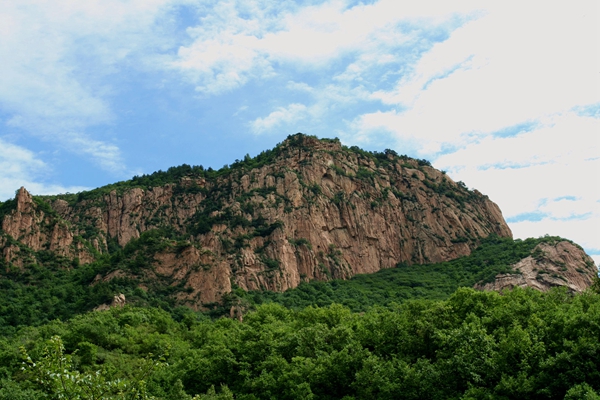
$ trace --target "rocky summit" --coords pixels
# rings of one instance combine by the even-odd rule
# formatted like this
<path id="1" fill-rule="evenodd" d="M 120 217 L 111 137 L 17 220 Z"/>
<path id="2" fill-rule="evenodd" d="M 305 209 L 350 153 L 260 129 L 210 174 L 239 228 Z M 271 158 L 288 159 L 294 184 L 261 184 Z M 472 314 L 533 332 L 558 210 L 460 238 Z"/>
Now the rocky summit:
<path id="1" fill-rule="evenodd" d="M 296 133 L 275 147 L 253 158 L 249 156 L 217 171 L 184 165 L 86 192 L 53 196 L 32 196 L 22 187 L 14 199 L 0 204 L 0 247 L 5 268 L 26 268 L 31 264 L 43 265 L 48 257 L 58 258 L 65 268 L 76 268 L 120 251 L 110 268 L 97 275 L 94 283 L 119 278 L 136 279 L 141 290 L 149 290 L 157 280 L 174 289 L 172 294 L 180 301 L 196 307 L 219 300 L 233 289 L 283 291 L 310 280 L 346 279 L 356 274 L 371 273 L 403 263 L 411 265 L 446 261 L 468 255 L 486 236 L 512 237 L 511 232 L 496 204 L 476 190 L 470 190 L 461 182 L 455 182 L 443 172 L 432 167 L 429 162 L 400 155 L 393 151 L 371 152 L 344 146 L 336 139 L 323 139 Z M 484 288 L 503 289 L 507 284 L 501 283 Z M 523 271 L 533 269 L 524 265 L 515 267 Z M 526 285 L 520 281 L 509 285 Z"/>

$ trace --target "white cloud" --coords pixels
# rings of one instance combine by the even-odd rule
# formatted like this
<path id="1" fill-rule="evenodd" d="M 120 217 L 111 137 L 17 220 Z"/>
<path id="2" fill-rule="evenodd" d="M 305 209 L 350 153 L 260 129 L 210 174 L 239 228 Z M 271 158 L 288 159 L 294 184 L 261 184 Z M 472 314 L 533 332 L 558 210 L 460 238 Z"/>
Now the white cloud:
<path id="1" fill-rule="evenodd" d="M 349 119 L 347 130 L 338 133 L 348 144 L 371 143 L 382 137 L 392 137 L 399 152 L 437 159 L 434 164 L 492 197 L 509 218 L 532 212 L 545 217 L 538 221 L 513 222 L 515 233 L 536 236 L 548 233 L 569 237 L 572 231 L 591 248 L 600 248 L 600 241 L 590 229 L 597 223 L 598 186 L 594 181 L 600 167 L 598 114 L 573 112 L 600 103 L 597 22 L 597 6 L 593 0 L 562 2 L 420 1 L 411 3 L 385 0 L 351 6 L 349 1 L 333 0 L 303 7 L 294 1 L 236 0 L 205 2 L 198 0 L 120 0 L 60 1 L 27 0 L 0 3 L 0 109 L 9 126 L 90 159 L 109 171 L 123 171 L 124 160 L 115 141 L 96 133 L 119 119 L 111 100 L 118 95 L 120 74 L 124 69 L 161 71 L 177 75 L 193 85 L 201 96 L 214 96 L 242 88 L 253 80 L 273 92 L 271 104 L 287 105 L 267 110 L 249 102 L 242 115 L 255 115 L 246 125 L 256 134 L 284 129 L 296 132 L 299 124 L 310 124 L 334 133 L 338 127 L 331 116 L 343 122 Z M 12 176 L 33 184 L 49 167 L 33 153 L 3 141 L 0 156 L 6 172 L 0 178 L 13 191 Z M 199 13 L 184 39 L 167 28 L 176 16 L 170 12 L 182 3 Z M 498 132 L 525 124 L 528 128 L 505 137 Z M 268 86 L 278 78 L 279 87 Z M 553 231 L 565 226 L 564 233 Z"/>
<path id="2" fill-rule="evenodd" d="M 115 173 L 121 173 L 125 172 L 124 164 L 122 158 L 120 149 L 116 145 L 92 139 L 83 134 L 73 133 L 68 138 L 68 149 L 74 153 L 91 156 L 103 169 Z"/>
<path id="3" fill-rule="evenodd" d="M 542 199 L 554 199 L 571 196 L 589 201 L 600 200 L 599 187 L 593 183 L 593 177 L 600 169 L 600 142 L 598 135 L 600 128 L 600 120 L 594 118 L 578 116 L 572 113 L 567 113 L 548 120 L 549 124 L 513 137 L 501 138 L 488 137 L 468 145 L 462 149 L 450 154 L 440 156 L 434 163 L 436 167 L 448 170 L 454 178 L 461 180 L 487 194 L 499 204 L 507 217 L 534 211 L 540 206 Z"/>
<path id="4" fill-rule="evenodd" d="M 207 10 L 199 25 L 187 30 L 194 43 L 180 47 L 177 56 L 170 65 L 182 73 L 194 84 L 199 92 L 210 95 L 224 93 L 244 85 L 251 79 L 270 77 L 285 68 L 302 69 L 320 69 L 345 55 L 356 55 L 365 62 L 376 65 L 403 56 L 394 53 L 394 49 L 403 44 L 415 40 L 424 40 L 401 23 L 418 22 L 420 30 L 447 23 L 456 15 L 473 13 L 474 6 L 467 2 L 458 2 L 452 7 L 433 1 L 426 1 L 410 4 L 387 0 L 382 0 L 368 5 L 360 4 L 350 8 L 347 1 L 334 0 L 311 6 L 300 7 L 291 2 L 274 3 L 263 1 L 239 1 L 232 0 L 220 2 L 212 9 Z M 338 80 L 349 76 L 350 72 L 345 75 L 339 75 Z"/>
<path id="5" fill-rule="evenodd" d="M 125 167 L 119 147 L 105 140 L 95 140 L 84 132 L 86 125 L 69 119 L 63 120 L 55 118 L 37 118 L 33 117 L 28 119 L 21 116 L 14 116 L 7 123 L 8 126 L 19 128 L 29 132 L 35 132 L 34 135 L 40 137 L 47 142 L 53 142 L 59 145 L 59 147 L 79 156 L 90 159 L 104 170 L 117 174 L 125 172 Z"/>
<path id="6" fill-rule="evenodd" d="M 560 198 L 549 201 L 546 202 L 539 207 L 539 211 L 548 215 L 551 215 L 553 219 L 560 220 L 583 219 L 587 219 L 593 215 L 600 215 L 600 204 L 592 199 L 584 198 L 586 199 L 569 197 L 570 198 Z"/>
<path id="7" fill-rule="evenodd" d="M 91 127 L 113 122 L 114 116 L 108 101 L 114 89 L 106 85 L 104 78 L 119 71 L 119 67 L 142 49 L 160 47 L 164 41 L 151 32 L 161 28 L 155 24 L 156 19 L 172 1 L 163 0 L 107 1 L 93 0 L 84 2 L 69 0 L 50 2 L 39 0 L 25 0 L 17 2 L 0 2 L 0 27 L 2 38 L 0 45 L 0 109 L 9 116 L 7 124 L 67 149 L 80 152 L 83 143 L 83 153 L 95 159 L 103 167 L 114 170 L 121 159 L 115 146 L 93 137 L 86 130 Z"/>
<path id="8" fill-rule="evenodd" d="M 270 131 L 275 128 L 279 128 L 283 125 L 288 125 L 302 119 L 308 112 L 306 105 L 294 103 L 287 106 L 278 108 L 267 116 L 263 118 L 258 118 L 251 123 L 251 128 L 254 133 L 258 134 Z"/>
<path id="9" fill-rule="evenodd" d="M 402 139 L 418 138 L 424 145 L 424 151 L 434 155 L 445 143 L 455 143 L 463 139 L 465 134 L 491 133 L 500 129 L 568 110 L 575 106 L 590 104 L 600 101 L 599 81 L 597 77 L 598 63 L 594 50 L 598 45 L 593 1 L 581 1 L 567 4 L 558 2 L 548 3 L 531 2 L 525 3 L 504 2 L 486 3 L 487 13 L 455 30 L 447 40 L 437 44 L 417 62 L 414 72 L 403 77 L 394 91 L 377 91 L 374 96 L 387 104 L 400 106 L 398 111 L 363 115 L 355 122 L 358 128 L 368 130 L 375 120 Z"/>
<path id="10" fill-rule="evenodd" d="M 344 83 L 340 84 L 329 84 L 317 86 L 311 86 L 304 82 L 289 81 L 285 88 L 294 94 L 306 95 L 310 97 L 309 105 L 293 103 L 285 107 L 278 107 L 265 116 L 257 118 L 249 123 L 253 133 L 263 133 L 279 131 L 284 128 L 294 131 L 306 129 L 313 131 L 321 126 L 326 127 L 330 123 L 333 114 L 343 108 L 369 99 L 369 92 L 360 85 L 353 87 Z"/>
<path id="11" fill-rule="evenodd" d="M 176 58 L 170 63 L 170 67 L 180 72 L 196 85 L 196 90 L 204 94 L 218 94 L 229 91 L 243 85 L 253 76 L 265 76 L 271 73 L 269 63 L 260 55 L 258 43 L 265 30 L 265 25 L 261 24 L 258 19 L 264 17 L 264 22 L 268 25 L 267 9 L 257 7 L 255 2 L 238 3 L 234 1 L 222 1 L 206 11 L 206 15 L 202 17 L 198 26 L 188 28 L 187 32 L 194 41 L 189 45 L 180 47 Z"/>
<path id="12" fill-rule="evenodd" d="M 452 179 L 460 180 L 490 196 L 500 206 L 516 238 L 537 237 L 546 234 L 561 236 L 573 240 L 592 252 L 600 252 L 600 188 L 596 182 L 600 166 L 600 119 L 581 116 L 569 112 L 546 120 L 547 125 L 542 125 L 533 130 L 510 137 L 499 138 L 489 137 L 470 144 L 458 151 L 440 157 L 433 163 L 436 167 L 447 170 Z"/>
<path id="13" fill-rule="evenodd" d="M 48 173 L 49 166 L 41 160 L 32 152 L 26 149 L 6 141 L 0 138 L 0 172 L 0 201 L 14 197 L 15 189 L 24 186 L 31 192 L 35 194 L 53 194 L 69 192 L 76 192 L 89 189 L 85 187 L 67 187 L 56 184 L 44 184 L 39 182 L 40 176 Z"/>
<path id="14" fill-rule="evenodd" d="M 600 251 L 598 203 L 600 196 L 596 179 L 600 168 L 600 121 L 595 113 L 577 113 L 573 111 L 591 107 L 600 101 L 600 81 L 597 76 L 599 66 L 595 50 L 599 46 L 596 26 L 597 6 L 593 1 L 578 1 L 573 3 L 507 2 L 479 3 L 486 10 L 479 16 L 453 31 L 449 38 L 434 45 L 401 77 L 393 90 L 376 90 L 372 96 L 390 108 L 362 114 L 351 122 L 346 136 L 352 141 L 367 142 L 383 134 L 395 135 L 399 152 L 407 148 L 417 155 L 433 158 L 437 167 L 448 170 L 452 177 L 482 191 L 499 204 L 505 216 L 517 221 L 510 223 L 517 237 L 538 236 L 548 233 L 571 238 L 591 250 Z M 528 213 L 540 220 L 522 220 Z"/>
<path id="15" fill-rule="evenodd" d="M 538 237 L 546 234 L 563 237 L 572 240 L 586 249 L 591 255 L 600 256 L 600 235 L 598 232 L 598 226 L 600 226 L 600 215 L 597 214 L 592 217 L 586 219 L 568 220 L 562 220 L 544 219 L 538 222 L 528 221 L 524 221 L 510 224 L 514 237 L 519 238 Z"/>

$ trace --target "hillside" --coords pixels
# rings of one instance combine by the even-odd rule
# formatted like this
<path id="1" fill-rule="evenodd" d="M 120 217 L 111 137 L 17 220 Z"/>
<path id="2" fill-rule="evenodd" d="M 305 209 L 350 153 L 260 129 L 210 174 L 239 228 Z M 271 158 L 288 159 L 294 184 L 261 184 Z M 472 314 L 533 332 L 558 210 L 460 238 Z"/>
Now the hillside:
<path id="1" fill-rule="evenodd" d="M 371 273 L 403 263 L 408 265 L 441 262 L 467 255 L 487 236 L 512 237 L 497 205 L 485 196 L 453 181 L 442 172 L 431 167 L 427 161 L 401 156 L 390 150 L 380 153 L 342 146 L 338 140 L 321 139 L 298 134 L 254 158 L 248 156 L 218 171 L 185 165 L 83 193 L 47 197 L 32 196 L 22 187 L 15 198 L 0 205 L 2 262 L 4 269 L 14 271 L 32 268 L 72 268 L 101 263 L 102 267 L 92 283 L 97 284 L 114 280 L 134 280 L 143 292 L 156 286 L 169 287 L 173 298 L 193 307 L 218 301 L 233 289 L 282 291 L 312 280 L 346 279 L 357 274 Z"/>
<path id="2" fill-rule="evenodd" d="M 523 240 L 491 236 L 481 240 L 481 244 L 468 256 L 444 262 L 420 265 L 399 264 L 394 268 L 382 270 L 376 273 L 358 275 L 348 280 L 314 281 L 303 283 L 296 288 L 281 293 L 266 291 L 246 292 L 238 289 L 228 296 L 221 309 L 216 307 L 212 313 L 243 314 L 243 310 L 251 309 L 266 302 L 274 302 L 291 309 L 300 310 L 308 306 L 322 307 L 340 303 L 355 312 L 363 312 L 378 306 L 390 307 L 413 299 L 446 300 L 460 287 L 474 287 L 480 290 L 492 290 L 505 293 L 516 287 L 531 287 L 544 292 L 556 287 L 562 287 L 572 294 L 582 292 L 598 280 L 596 268 L 592 260 L 580 247 L 566 239 L 548 236 Z"/>
<path id="3" fill-rule="evenodd" d="M 599 352 L 600 280 L 591 258 L 577 244 L 556 236 L 514 241 L 498 207 L 482 194 L 454 181 L 425 162 L 387 151 L 371 153 L 330 141 L 295 134 L 274 149 L 214 171 L 185 165 L 83 193 L 35 197 L 22 187 L 14 199 L 0 204 L 0 400 L 75 398 L 195 400 L 208 399 L 411 399 L 484 398 L 595 399 L 600 392 Z"/>

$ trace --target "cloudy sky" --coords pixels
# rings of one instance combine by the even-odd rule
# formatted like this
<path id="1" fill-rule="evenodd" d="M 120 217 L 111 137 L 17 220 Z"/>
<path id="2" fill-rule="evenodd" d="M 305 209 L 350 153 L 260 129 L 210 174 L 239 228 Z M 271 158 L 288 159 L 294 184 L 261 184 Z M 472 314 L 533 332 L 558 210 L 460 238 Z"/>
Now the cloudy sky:
<path id="1" fill-rule="evenodd" d="M 559 235 L 576 241 L 600 262 L 600 113 L 599 10 L 597 1 L 378 1 L 145 0 L 7 0 L 0 3 L 0 200 L 9 199 L 21 185 L 38 194 L 80 191 L 184 163 L 219 168 L 249 154 L 253 156 L 297 132 L 326 137 L 339 137 L 343 143 L 371 150 L 395 149 L 398 153 L 431 160 L 434 166 L 484 193 L 499 204 L 516 238 Z"/>

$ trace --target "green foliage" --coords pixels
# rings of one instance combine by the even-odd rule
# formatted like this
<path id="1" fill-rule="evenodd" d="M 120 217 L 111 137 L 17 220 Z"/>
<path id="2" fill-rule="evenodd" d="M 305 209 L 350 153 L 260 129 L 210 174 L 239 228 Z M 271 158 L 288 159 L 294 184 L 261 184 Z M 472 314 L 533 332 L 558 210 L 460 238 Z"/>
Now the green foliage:
<path id="1" fill-rule="evenodd" d="M 530 254 L 539 242 L 559 240 L 551 237 L 523 241 L 489 237 L 468 257 L 444 263 L 425 265 L 401 265 L 375 274 L 357 276 L 349 281 L 308 282 L 284 293 L 246 292 L 237 287 L 202 314 L 177 305 L 174 294 L 184 289 L 166 278 L 142 283 L 144 271 L 152 268 L 155 253 L 169 249 L 178 254 L 190 246 L 189 235 L 208 233 L 216 223 L 225 225 L 234 234 L 219 236 L 225 252 L 236 254 L 255 236 L 265 237 L 263 247 L 255 250 L 270 275 L 282 273 L 278 256 L 268 252 L 269 238 L 284 222 L 269 222 L 260 214 L 261 198 L 282 201 L 274 186 L 242 193 L 231 182 L 244 171 L 272 163 L 277 157 L 301 155 L 308 150 L 306 134 L 291 135 L 286 143 L 253 158 L 248 155 L 218 171 L 184 165 L 91 191 L 61 196 L 71 202 L 90 201 L 115 190 L 172 184 L 176 196 L 203 194 L 203 199 L 189 226 L 171 229 L 158 219 L 151 229 L 121 248 L 114 238 L 108 240 L 108 254 L 87 266 L 45 250 L 21 249 L 37 261 L 16 269 L 0 261 L 0 399 L 85 398 L 234 399 L 366 399 L 599 398 L 600 285 L 597 281 L 589 292 L 574 296 L 561 289 L 545 293 L 518 289 L 503 295 L 464 289 L 508 271 L 510 265 Z M 395 151 L 369 152 L 350 147 L 353 154 L 386 169 L 399 164 L 426 172 L 429 162 L 398 155 Z M 445 180 L 435 183 L 426 174 L 423 182 L 429 189 L 463 203 L 473 195 L 462 182 L 453 187 Z M 323 263 L 342 268 L 341 250 L 333 246 L 321 252 L 319 266 L 326 275 L 332 272 Z M 124 293 L 132 306 L 101 312 L 90 312 L 95 306 L 110 301 L 115 293 Z M 413 198 L 392 187 L 371 198 L 373 207 L 383 207 L 391 194 L 404 201 Z M 288 239 L 298 252 L 312 250 L 307 238 Z M 38 208 L 51 215 L 50 197 L 33 197 Z M 371 181 L 379 172 L 360 166 L 357 178 Z M 127 278 L 115 278 L 107 282 L 96 278 L 117 270 L 125 271 Z M 99 233 L 91 224 L 80 231 L 79 240 L 94 237 Z M 344 192 L 337 192 L 332 201 L 341 208 L 350 203 Z M 16 207 L 15 200 L 0 203 L 0 218 Z M 245 313 L 244 322 L 220 317 L 233 311 Z M 322 188 L 315 183 L 303 187 L 316 196 L 322 194 Z M 206 179 L 207 185 L 188 184 L 187 177 Z M 222 206 L 236 201 L 243 212 Z M 454 242 L 474 242 L 468 237 L 457 237 Z M 281 171 L 272 172 L 278 180 L 285 175 Z M 338 175 L 344 170 L 333 166 Z M 151 354 L 165 354 L 162 359 Z"/>
<path id="2" fill-rule="evenodd" d="M 469 242 L 469 239 L 467 237 L 461 236 L 459 236 L 451 240 L 452 243 L 464 243 Z"/>
<path id="3" fill-rule="evenodd" d="M 0 339 L 0 360 L 3 376 L 0 398 L 101 398 L 111 398 L 212 399 L 342 399 L 424 399 L 474 398 L 596 399 L 600 390 L 600 295 L 590 292 L 570 296 L 565 290 L 555 289 L 547 293 L 518 289 L 502 294 L 461 288 L 444 301 L 413 300 L 356 313 L 341 305 L 310 307 L 295 311 L 274 303 L 263 304 L 244 316 L 243 322 L 226 318 L 211 320 L 189 311 L 179 322 L 166 312 L 157 309 L 129 307 L 85 314 L 64 322 L 56 321 L 37 328 L 22 329 L 12 338 Z M 83 354 L 93 346 L 93 355 Z M 150 354 L 165 354 L 162 358 Z"/>
<path id="4" fill-rule="evenodd" d="M 347 175 L 346 171 L 342 168 L 334 164 L 328 167 L 332 169 L 336 172 L 337 175 L 343 176 L 347 176 Z"/>
<path id="5" fill-rule="evenodd" d="M 126 380 L 122 379 L 111 379 L 106 376 L 111 373 L 105 370 L 99 370 L 89 373 L 82 373 L 76 369 L 72 355 L 65 354 L 65 348 L 60 336 L 52 336 L 44 347 L 42 357 L 35 361 L 30 357 L 25 348 L 21 347 L 22 356 L 25 361 L 22 369 L 25 375 L 53 399 L 139 399 L 139 400 L 154 399 L 154 396 L 149 395 L 146 386 L 146 380 L 154 369 L 162 366 L 164 362 L 152 360 L 150 355 L 143 359 L 143 365 L 133 379 Z"/>
<path id="6" fill-rule="evenodd" d="M 419 166 L 426 165 L 432 165 L 426 160 L 413 160 L 415 166 L 406 162 L 412 159 L 406 155 L 400 155 L 395 151 L 391 149 L 386 149 L 382 152 L 372 151 L 374 152 L 363 150 L 356 146 L 352 146 L 348 148 L 345 146 L 342 148 L 355 154 L 360 158 L 373 161 L 377 167 L 390 168 L 395 162 L 402 161 L 402 164 L 410 168 L 415 168 L 418 164 Z"/>
<path id="7" fill-rule="evenodd" d="M 335 303 L 342 304 L 356 312 L 366 311 L 373 306 L 379 305 L 388 306 L 394 303 L 400 303 L 410 299 L 446 299 L 460 287 L 471 287 L 478 282 L 491 281 L 497 274 L 510 271 L 510 266 L 528 255 L 540 242 L 558 240 L 558 238 L 546 237 L 537 239 L 515 240 L 492 236 L 481 240 L 480 246 L 469 256 L 443 263 L 420 265 L 399 264 L 396 268 L 383 270 L 373 274 L 358 275 L 348 280 L 316 281 L 301 283 L 298 287 L 282 293 L 263 291 L 249 294 L 250 300 L 261 303 L 272 301 L 293 309 L 300 309 L 310 306 L 325 306 Z M 334 262 L 339 263 L 340 250 L 333 247 L 325 254 Z"/>
<path id="8" fill-rule="evenodd" d="M 44 266 L 33 264 L 21 269 L 0 268 L 0 289 L 4 295 L 0 297 L 0 334 L 10 334 L 20 326 L 44 324 L 54 319 L 66 320 L 102 304 L 109 303 L 115 294 L 123 293 L 131 304 L 150 305 L 173 311 L 177 305 L 173 295 L 184 288 L 173 284 L 170 279 L 157 277 L 143 283 L 151 290 L 145 291 L 138 288 L 142 274 L 152 266 L 155 253 L 169 248 L 176 252 L 190 245 L 170 229 L 155 229 L 143 233 L 140 238 L 132 240 L 123 249 L 113 245 L 110 256 L 104 256 L 94 263 L 74 267 L 72 261 L 44 250 L 35 253 L 36 259 L 43 261 Z M 425 265 L 399 265 L 395 268 L 381 271 L 375 274 L 356 276 L 348 281 L 336 280 L 324 282 L 303 282 L 295 289 L 283 293 L 259 292 L 246 294 L 250 303 L 276 302 L 294 309 L 301 309 L 310 305 L 319 306 L 340 303 L 355 311 L 365 311 L 375 305 L 387 306 L 413 299 L 446 299 L 460 286 L 472 287 L 476 282 L 492 280 L 498 273 L 506 272 L 511 264 L 529 255 L 538 243 L 545 241 L 555 241 L 561 238 L 547 237 L 522 241 L 491 237 L 483 240 L 480 246 L 470 256 L 444 263 Z M 252 223 L 254 231 L 236 236 L 234 242 L 224 237 L 223 246 L 225 252 L 234 253 L 244 247 L 252 236 L 269 236 L 283 224 L 280 220 L 269 225 L 264 218 L 256 218 Z M 264 251 L 269 243 L 267 239 L 263 248 L 256 249 L 271 272 L 279 269 L 279 261 L 265 256 Z M 94 280 L 99 274 L 103 276 L 116 269 L 124 270 L 129 277 L 115 278 L 107 282 Z M 340 249 L 332 248 L 322 255 L 335 265 L 341 265 Z M 289 240 L 292 245 L 311 248 L 310 242 L 303 238 Z M 323 267 L 326 274 L 330 271 Z"/>
<path id="9" fill-rule="evenodd" d="M 15 199 L 11 199 L 0 203 L 0 220 L 2 220 L 4 216 L 15 210 L 17 206 L 17 202 L 16 197 Z"/>
<path id="10" fill-rule="evenodd" d="M 35 204 L 37 209 L 44 212 L 47 215 L 51 215 L 56 216 L 56 211 L 52 209 L 52 207 L 41 197 L 37 196 L 33 196 L 33 201 Z"/>
<path id="11" fill-rule="evenodd" d="M 276 221 L 270 224 L 259 224 L 259 221 L 255 224 L 253 224 L 255 227 L 254 235 L 257 236 L 266 237 L 270 235 L 277 229 L 283 227 L 283 222 L 281 221 Z"/>
<path id="12" fill-rule="evenodd" d="M 600 279 L 597 275 L 590 287 L 590 290 L 598 294 L 600 294 Z"/>
<path id="13" fill-rule="evenodd" d="M 288 239 L 289 243 L 297 247 L 301 246 L 305 246 L 309 249 L 312 250 L 312 245 L 308 240 L 308 239 L 303 238 L 300 238 L 296 239 Z"/>
<path id="14" fill-rule="evenodd" d="M 34 200 L 47 212 L 53 211 L 47 204 L 47 200 L 62 199 L 68 201 L 70 205 L 78 207 L 88 207 L 90 202 L 94 202 L 114 191 L 118 194 L 122 194 L 126 191 L 133 188 L 140 188 L 147 190 L 169 184 L 173 184 L 173 192 L 175 196 L 203 193 L 206 197 L 205 203 L 218 202 L 214 197 L 216 187 L 223 189 L 222 185 L 231 179 L 232 174 L 243 172 L 273 164 L 279 157 L 288 156 L 296 152 L 311 151 L 307 144 L 307 138 L 319 140 L 324 143 L 339 143 L 339 139 L 319 139 L 315 136 L 299 133 L 288 136 L 285 142 L 277 144 L 275 148 L 263 152 L 254 157 L 246 154 L 242 160 L 236 160 L 230 165 L 226 165 L 218 170 L 185 164 L 179 166 L 171 167 L 165 171 L 160 170 L 153 173 L 136 176 L 129 180 L 118 182 L 99 188 L 74 194 L 69 193 L 53 196 L 35 196 Z M 343 151 L 356 154 L 359 158 L 372 160 L 377 167 L 391 168 L 396 162 L 402 161 L 403 164 L 413 168 L 432 165 L 426 160 L 414 160 L 405 155 L 398 155 L 396 151 L 387 149 L 382 152 L 372 152 L 363 150 L 355 146 L 349 147 L 342 146 Z M 207 215 L 215 209 L 209 205 L 205 205 L 203 209 L 197 217 L 191 230 L 191 234 L 200 234 L 207 233 L 213 225 L 218 222 Z M 14 199 L 0 204 L 0 218 L 14 207 Z M 375 173 L 361 166 L 357 175 L 360 179 L 371 179 Z M 200 187 L 194 180 L 183 183 L 184 178 L 199 179 L 205 180 L 206 184 Z M 319 187 L 313 185 L 309 188 L 316 196 L 321 192 Z M 346 175 L 345 171 L 341 168 L 334 165 L 332 167 L 340 175 Z M 230 215 L 224 215 L 219 219 L 227 220 Z M 247 196 L 253 193 L 246 193 L 241 196 Z M 266 189 L 254 189 L 260 191 Z"/>
<path id="15" fill-rule="evenodd" d="M 318 195 L 322 194 L 322 190 L 320 186 L 316 183 L 314 183 L 307 187 L 314 195 Z"/>
<path id="16" fill-rule="evenodd" d="M 600 400 L 600 396 L 591 386 L 584 382 L 585 383 L 578 384 L 574 386 L 568 390 L 564 399 L 567 400 Z"/>
<path id="17" fill-rule="evenodd" d="M 169 228 L 145 231 L 138 239 L 133 239 L 122 249 L 117 246 L 113 247 L 110 256 L 102 256 L 95 262 L 85 265 L 74 265 L 74 261 L 45 250 L 35 252 L 35 258 L 44 265 L 30 264 L 23 268 L 0 268 L 0 289 L 3 294 L 0 298 L 0 335 L 9 334 L 20 326 L 44 324 L 54 319 L 65 320 L 92 309 L 101 304 L 109 303 L 115 294 L 121 293 L 125 294 L 129 302 L 142 305 L 152 305 L 171 310 L 175 307 L 175 302 L 171 295 L 174 291 L 182 289 L 171 285 L 171 281 L 162 281 L 158 278 L 146 284 L 153 289 L 148 293 L 138 288 L 140 281 L 133 277 L 151 267 L 155 253 L 170 247 L 175 251 L 190 245 L 182 240 Z M 132 277 L 115 278 L 107 282 L 95 280 L 98 275 L 105 275 L 116 268 L 125 271 Z"/>
<path id="18" fill-rule="evenodd" d="M 275 259 L 271 259 L 266 257 L 264 257 L 260 259 L 266 266 L 268 270 L 276 270 L 280 268 L 280 263 L 279 261 Z"/>
<path id="19" fill-rule="evenodd" d="M 177 195 L 188 193 L 208 193 L 207 189 L 199 186 L 195 183 L 185 186 L 181 185 L 182 178 L 202 178 L 209 182 L 214 182 L 218 178 L 243 169 L 249 170 L 255 168 L 259 168 L 265 165 L 272 163 L 281 152 L 281 146 L 280 144 L 272 150 L 267 150 L 252 158 L 247 155 L 243 160 L 236 160 L 232 165 L 226 165 L 222 168 L 218 170 L 214 170 L 210 167 L 206 169 L 201 165 L 197 166 L 191 166 L 187 164 L 183 164 L 175 167 L 171 167 L 165 171 L 160 170 L 150 174 L 146 174 L 139 176 L 135 176 L 130 180 L 118 182 L 95 189 L 74 194 L 69 193 L 55 196 L 44 196 L 43 199 L 54 199 L 58 198 L 66 200 L 72 205 L 85 201 L 95 200 L 101 197 L 109 194 L 113 190 L 120 194 L 129 189 L 134 188 L 150 189 L 150 188 L 163 186 L 167 184 L 175 184 L 174 190 L 174 194 Z M 0 218 L 2 209 L 0 206 Z"/>
<path id="20" fill-rule="evenodd" d="M 260 214 L 253 219 L 249 219 L 241 213 L 232 211 L 232 208 L 225 207 L 222 199 L 223 193 L 215 190 L 208 193 L 206 198 L 202 203 L 202 208 L 192 217 L 189 232 L 194 235 L 209 233 L 215 224 L 223 224 L 227 226 L 231 229 L 238 227 L 255 227 L 255 236 L 267 236 L 280 226 L 282 226 L 280 220 L 268 225 L 266 221 Z M 260 196 L 265 198 L 270 194 L 276 194 L 276 187 L 267 187 L 254 189 L 238 196 L 234 199 L 239 203 L 242 210 L 254 218 L 255 205 L 249 201 L 255 196 Z"/>
<path id="21" fill-rule="evenodd" d="M 365 180 L 372 179 L 374 175 L 375 174 L 371 171 L 363 167 L 359 167 L 358 172 L 357 170 L 356 176 L 357 178 Z"/>

